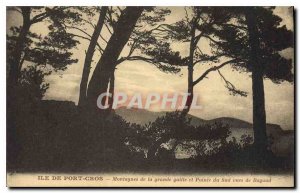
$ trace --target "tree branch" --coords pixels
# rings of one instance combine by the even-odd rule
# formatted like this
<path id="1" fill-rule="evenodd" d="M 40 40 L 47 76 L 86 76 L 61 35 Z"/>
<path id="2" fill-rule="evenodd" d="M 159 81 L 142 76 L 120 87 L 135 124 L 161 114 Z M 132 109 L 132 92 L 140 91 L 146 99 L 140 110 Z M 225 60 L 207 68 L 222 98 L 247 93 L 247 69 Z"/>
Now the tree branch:
<path id="1" fill-rule="evenodd" d="M 83 19 L 82 17 L 83 22 L 84 21 L 92 27 L 95 28 L 96 26 L 90 21 L 86 19 Z"/>
<path id="2" fill-rule="evenodd" d="M 111 36 L 113 34 L 111 30 L 110 30 L 108 25 L 105 23 L 104 24 Z"/>
<path id="3" fill-rule="evenodd" d="M 247 30 L 247 27 L 235 25 L 234 24 L 230 24 L 226 23 L 228 24 L 223 24 L 224 26 L 228 26 L 232 27 L 243 30 Z"/>
<path id="4" fill-rule="evenodd" d="M 122 14 L 123 11 L 118 5 L 117 8 L 120 12 Z"/>
<path id="5" fill-rule="evenodd" d="M 101 34 L 99 35 L 102 40 L 107 44 L 108 42 Z"/>
<path id="6" fill-rule="evenodd" d="M 117 61 L 117 65 L 121 63 L 126 60 L 131 61 L 137 60 L 141 60 L 147 62 L 152 63 L 154 62 L 153 59 L 144 57 L 142 56 L 131 56 L 127 57 L 123 57 L 121 58 Z"/>
<path id="7" fill-rule="evenodd" d="M 85 31 L 75 26 L 70 26 L 64 25 L 65 27 L 71 29 L 75 29 L 81 32 L 91 38 L 91 35 L 89 34 Z"/>
<path id="8" fill-rule="evenodd" d="M 90 37 L 88 37 L 90 38 L 86 37 L 79 35 L 71 33 L 73 36 L 78 37 L 85 40 L 90 41 L 91 40 Z M 103 50 L 98 42 L 97 42 L 96 46 L 97 46 L 98 51 L 102 54 L 104 50 Z"/>
<path id="9" fill-rule="evenodd" d="M 239 95 L 245 97 L 246 97 L 248 93 L 244 91 L 238 89 L 229 81 L 221 74 L 220 70 L 218 70 L 218 72 L 221 77 L 224 81 L 225 82 L 225 86 L 229 91 L 232 95 Z"/>
<path id="10" fill-rule="evenodd" d="M 237 59 L 232 59 L 234 60 L 230 60 L 223 63 L 221 65 L 212 67 L 205 71 L 198 79 L 193 82 L 193 86 L 194 86 L 204 79 L 210 72 L 219 70 L 221 68 L 228 64 L 233 63 L 237 61 Z"/>
<path id="11" fill-rule="evenodd" d="M 194 62 L 193 65 L 196 65 L 197 63 L 210 60 L 211 61 L 218 59 L 219 57 L 226 56 L 226 54 L 218 54 L 220 55 L 211 56 L 207 58 L 202 58 Z"/>
<path id="12" fill-rule="evenodd" d="M 218 45 L 219 45 L 223 42 L 219 42 L 215 40 L 209 36 L 205 35 L 202 36 L 206 38 L 207 38 L 214 43 Z"/>
<path id="13" fill-rule="evenodd" d="M 41 21 L 45 19 L 50 16 L 50 12 L 46 11 L 42 13 L 35 16 L 31 19 L 31 23 L 33 24 Z M 58 6 L 54 7 L 51 9 L 49 10 L 53 11 L 60 10 L 62 11 L 70 7 L 56 7 Z"/>

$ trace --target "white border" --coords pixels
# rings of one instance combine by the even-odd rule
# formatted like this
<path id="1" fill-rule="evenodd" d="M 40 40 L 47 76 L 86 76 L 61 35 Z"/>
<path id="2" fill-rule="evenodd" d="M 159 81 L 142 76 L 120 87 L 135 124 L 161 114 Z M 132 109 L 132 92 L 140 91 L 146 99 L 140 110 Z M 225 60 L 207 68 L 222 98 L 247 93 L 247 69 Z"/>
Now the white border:
<path id="1" fill-rule="evenodd" d="M 152 1 L 130 0 L 109 0 L 105 1 L 97 0 L 89 0 L 85 1 L 81 0 L 65 0 L 61 1 L 55 0 L 45 0 L 41 1 L 33 0 L 7 0 L 3 3 L 8 6 L 19 5 L 26 5 L 30 6 L 35 5 L 49 5 L 47 6 L 56 5 L 72 5 L 85 6 L 90 5 L 88 6 L 97 5 L 114 5 L 123 6 L 127 5 L 134 6 L 166 6 L 164 5 L 173 6 L 193 6 L 191 5 L 206 6 L 268 6 L 272 5 L 281 6 L 291 6 L 296 4 L 297 0 L 278 0 L 274 1 L 262 0 L 223 0 L 166 0 Z"/>

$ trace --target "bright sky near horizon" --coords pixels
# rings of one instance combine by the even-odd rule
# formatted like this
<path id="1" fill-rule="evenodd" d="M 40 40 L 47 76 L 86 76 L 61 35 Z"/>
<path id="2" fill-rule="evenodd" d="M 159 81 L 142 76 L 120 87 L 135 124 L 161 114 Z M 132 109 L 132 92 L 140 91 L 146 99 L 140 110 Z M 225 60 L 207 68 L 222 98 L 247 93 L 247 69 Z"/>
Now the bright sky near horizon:
<path id="1" fill-rule="evenodd" d="M 240 73 L 231 69 L 229 65 L 221 69 L 222 74 L 238 88 L 249 93 L 248 97 L 232 96 L 224 86 L 224 82 L 217 73 L 210 73 L 207 78 L 198 84 L 195 88 L 195 92 L 200 96 L 198 100 L 204 109 L 198 110 L 191 110 L 190 114 L 206 119 L 210 119 L 220 117 L 233 117 L 252 122 L 252 105 L 251 78 L 249 73 Z M 187 82 L 187 69 L 183 67 L 181 72 L 177 75 L 162 72 L 152 65 L 145 62 L 137 61 L 123 62 L 116 70 L 116 91 L 121 91 L 131 93 L 137 92 L 146 93 L 154 92 L 163 93 L 186 92 Z M 277 85 L 266 79 L 265 82 L 265 91 L 267 122 L 281 125 L 283 129 L 294 129 L 294 85 L 286 82 Z M 88 44 L 85 40 L 80 40 L 81 43 L 74 52 L 74 58 L 79 59 L 78 63 L 70 65 L 66 71 L 58 73 L 53 73 L 45 79 L 50 84 L 50 88 L 46 93 L 45 99 L 64 100 L 74 101 L 76 104 L 79 96 L 79 87 L 85 54 Z M 293 29 L 293 13 L 291 8 L 285 7 L 277 7 L 274 12 L 282 18 L 283 18 L 282 25 L 286 25 L 288 29 Z M 183 7 L 171 7 L 171 13 L 165 21 L 171 23 L 184 17 L 184 11 Z M 15 12 L 13 13 L 8 13 L 7 22 L 8 27 L 12 25 L 20 25 L 20 14 Z M 179 51 L 183 56 L 189 52 L 187 46 L 174 44 L 174 49 Z M 41 23 L 34 26 L 30 29 L 39 33 L 46 28 L 45 24 Z M 206 69 L 201 66 L 195 68 L 194 74 L 195 78 L 201 74 Z M 293 58 L 294 49 L 287 49 L 282 54 L 289 58 Z"/>

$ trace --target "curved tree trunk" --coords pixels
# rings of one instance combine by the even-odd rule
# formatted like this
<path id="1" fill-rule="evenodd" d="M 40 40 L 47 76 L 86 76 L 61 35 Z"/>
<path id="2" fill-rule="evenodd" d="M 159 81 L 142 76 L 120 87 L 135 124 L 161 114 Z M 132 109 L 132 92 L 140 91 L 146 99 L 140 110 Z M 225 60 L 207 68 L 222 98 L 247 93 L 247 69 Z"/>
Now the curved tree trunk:
<path id="1" fill-rule="evenodd" d="M 249 33 L 249 39 L 250 51 L 249 64 L 252 65 L 252 80 L 253 102 L 253 119 L 254 141 L 254 145 L 257 151 L 263 154 L 266 152 L 267 148 L 266 120 L 265 105 L 264 91 L 263 72 L 263 66 L 259 64 L 259 41 L 257 25 L 257 19 L 255 14 L 255 10 L 253 7 L 251 10 L 249 7 L 247 12 L 246 10 L 246 21 Z"/>
<path id="2" fill-rule="evenodd" d="M 96 26 L 92 35 L 91 39 L 86 55 L 85 59 L 84 64 L 80 86 L 80 92 L 78 106 L 82 107 L 85 105 L 86 101 L 86 95 L 88 80 L 89 77 L 92 60 L 97 43 L 97 41 L 98 39 L 104 24 L 105 18 L 108 9 L 109 8 L 104 6 L 102 7 L 101 8 L 99 18 Z"/>
<path id="3" fill-rule="evenodd" d="M 116 63 L 123 48 L 126 44 L 134 28 L 136 23 L 142 12 L 144 8 L 142 7 L 127 7 L 123 12 L 120 17 L 117 23 L 113 33 L 108 43 L 106 48 L 103 53 L 101 58 L 96 67 L 94 71 L 88 86 L 87 95 L 87 103 L 89 110 L 94 111 L 103 112 L 102 110 L 98 109 L 96 104 L 98 96 L 102 93 L 105 93 L 107 90 L 109 81 L 114 71 Z"/>

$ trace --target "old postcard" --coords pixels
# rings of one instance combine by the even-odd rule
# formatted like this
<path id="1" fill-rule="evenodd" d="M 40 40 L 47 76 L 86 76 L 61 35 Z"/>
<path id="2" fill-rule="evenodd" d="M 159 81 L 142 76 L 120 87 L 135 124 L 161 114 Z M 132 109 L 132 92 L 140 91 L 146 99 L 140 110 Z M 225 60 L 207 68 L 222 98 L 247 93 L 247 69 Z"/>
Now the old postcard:
<path id="1" fill-rule="evenodd" d="M 295 91 L 293 7 L 167 7 L 102 6 L 96 7 L 62 6 L 40 7 L 35 6 L 6 7 L 7 23 L 6 35 L 7 56 L 7 187 L 295 187 L 294 170 L 295 166 L 294 151 L 294 99 Z"/>

